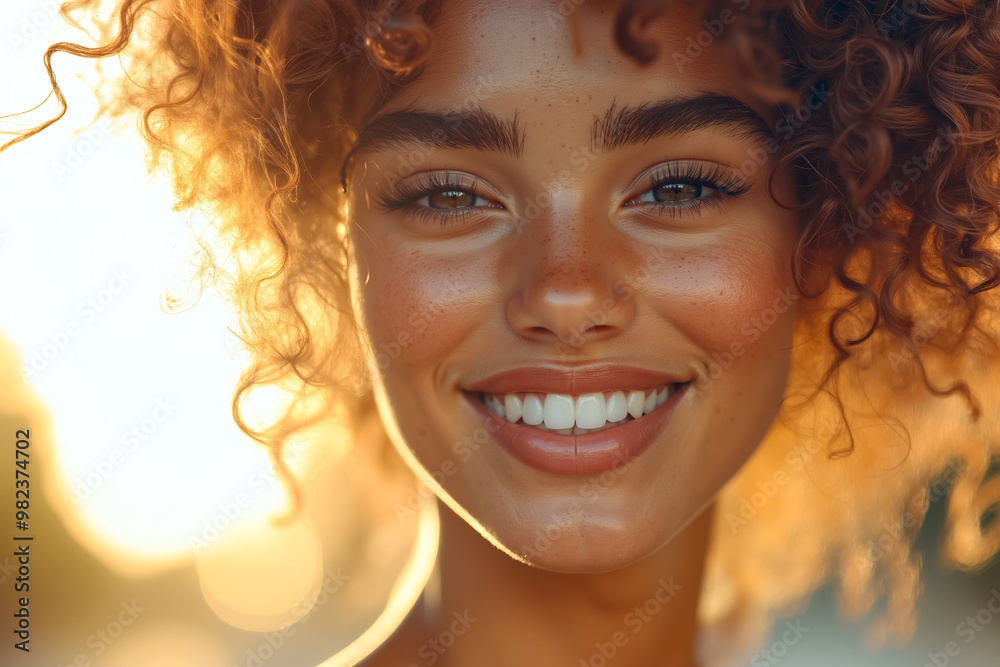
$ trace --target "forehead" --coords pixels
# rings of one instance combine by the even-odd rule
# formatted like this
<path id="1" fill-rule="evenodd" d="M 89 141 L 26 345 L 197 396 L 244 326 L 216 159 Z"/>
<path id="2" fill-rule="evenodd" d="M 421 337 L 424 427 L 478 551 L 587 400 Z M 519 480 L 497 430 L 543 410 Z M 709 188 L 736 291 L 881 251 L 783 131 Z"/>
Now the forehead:
<path id="1" fill-rule="evenodd" d="M 517 0 L 501 2 L 482 0 L 445 0 L 433 26 L 434 48 L 421 74 L 396 94 L 379 112 L 386 112 L 413 106 L 443 110 L 487 107 L 498 112 L 520 113 L 529 123 L 542 121 L 546 117 L 557 123 L 559 111 L 602 113 L 613 102 L 619 105 L 688 96 L 697 91 L 725 92 L 753 103 L 742 77 L 738 76 L 724 41 L 705 29 L 705 0 L 682 2 L 668 0 L 665 10 L 645 27 L 638 37 L 656 43 L 660 55 L 648 67 L 637 63 L 618 48 L 613 31 L 623 3 L 619 1 L 594 0 L 580 1 Z M 740 5 L 734 5 L 724 19 L 736 14 Z M 728 28 L 731 21 L 714 23 Z"/>

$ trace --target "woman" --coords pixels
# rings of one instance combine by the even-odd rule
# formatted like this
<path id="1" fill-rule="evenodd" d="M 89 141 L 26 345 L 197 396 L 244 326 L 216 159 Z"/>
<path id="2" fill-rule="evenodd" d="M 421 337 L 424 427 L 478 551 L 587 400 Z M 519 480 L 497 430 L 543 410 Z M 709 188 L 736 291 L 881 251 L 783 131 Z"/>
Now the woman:
<path id="1" fill-rule="evenodd" d="M 276 453 L 290 434 L 334 411 L 361 432 L 375 412 L 401 459 L 441 502 L 437 574 L 388 632 L 380 629 L 324 664 L 405 665 L 720 665 L 756 642 L 770 620 L 829 579 L 840 579 L 846 613 L 863 613 L 885 592 L 889 606 L 876 638 L 910 636 L 920 568 L 909 553 L 939 477 L 952 470 L 947 560 L 969 569 L 986 561 L 1000 546 L 1000 528 L 981 517 L 1000 492 L 986 476 L 998 426 L 987 401 L 996 352 L 992 300 L 998 278 L 996 162 L 1000 120 L 996 2 L 821 2 L 798 0 L 775 8 L 749 2 L 391 2 L 384 5 L 311 1 L 266 3 L 124 2 L 119 36 L 96 50 L 62 44 L 50 48 L 93 58 L 120 53 L 142 27 L 158 37 L 129 55 L 131 81 L 114 110 L 141 109 L 152 150 L 173 173 L 180 205 L 210 207 L 233 245 L 231 295 L 243 319 L 241 335 L 254 357 L 233 399 L 237 420 Z M 255 432 L 241 421 L 246 394 L 268 385 L 280 385 L 298 399 L 272 428 Z M 377 449 L 378 436 L 357 445 Z"/>

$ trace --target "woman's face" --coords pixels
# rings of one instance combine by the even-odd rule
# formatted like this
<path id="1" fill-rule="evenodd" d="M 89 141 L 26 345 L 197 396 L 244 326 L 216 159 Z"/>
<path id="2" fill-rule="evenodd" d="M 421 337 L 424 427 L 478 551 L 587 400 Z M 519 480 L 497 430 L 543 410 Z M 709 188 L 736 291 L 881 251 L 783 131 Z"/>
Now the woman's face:
<path id="1" fill-rule="evenodd" d="M 776 144 L 768 141 L 769 110 L 751 95 L 717 34 L 748 4 L 741 0 L 703 23 L 702 7 L 673 2 L 643 35 L 659 46 L 659 58 L 644 68 L 618 50 L 612 34 L 620 3 L 479 2 L 446 3 L 433 29 L 435 47 L 421 75 L 372 116 L 363 132 L 349 190 L 353 304 L 370 348 L 369 363 L 383 420 L 398 449 L 434 491 L 493 543 L 525 562 L 558 572 L 594 572 L 620 568 L 655 552 L 700 512 L 754 450 L 776 414 L 786 382 L 796 297 L 789 267 L 797 230 L 795 214 L 773 203 L 766 182 Z M 782 173 L 775 189 L 785 203 L 794 200 L 789 177 Z M 579 21 L 580 53 L 574 50 L 573 21 Z"/>

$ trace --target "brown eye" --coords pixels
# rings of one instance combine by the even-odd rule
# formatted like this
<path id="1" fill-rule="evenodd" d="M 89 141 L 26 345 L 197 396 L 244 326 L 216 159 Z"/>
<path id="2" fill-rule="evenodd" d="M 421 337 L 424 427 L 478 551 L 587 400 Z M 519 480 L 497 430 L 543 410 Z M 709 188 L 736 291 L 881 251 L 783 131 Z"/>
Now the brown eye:
<path id="1" fill-rule="evenodd" d="M 449 209 L 473 206 L 478 198 L 474 193 L 455 189 L 448 189 L 446 190 L 439 190 L 428 194 L 428 203 L 429 207 L 439 209 Z"/>
<path id="2" fill-rule="evenodd" d="M 680 201 L 698 198 L 702 193 L 702 188 L 701 184 L 684 183 L 667 183 L 658 186 L 652 189 L 653 200 L 658 202 L 675 201 Z"/>

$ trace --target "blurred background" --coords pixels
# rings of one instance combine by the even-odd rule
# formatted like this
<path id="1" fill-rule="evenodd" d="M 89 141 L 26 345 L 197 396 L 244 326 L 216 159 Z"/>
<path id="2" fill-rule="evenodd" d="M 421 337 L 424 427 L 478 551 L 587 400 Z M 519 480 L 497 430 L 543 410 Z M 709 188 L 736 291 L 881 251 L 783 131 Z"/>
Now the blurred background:
<path id="1" fill-rule="evenodd" d="M 351 443 L 329 423 L 295 442 L 286 459 L 305 491 L 305 510 L 287 525 L 274 522 L 289 508 L 289 495 L 264 450 L 238 431 L 230 415 L 230 396 L 245 358 L 225 305 L 208 290 L 197 300 L 185 280 L 195 231 L 206 223 L 195 216 L 173 213 L 167 183 L 147 176 L 142 147 L 133 127 L 95 121 L 97 76 L 70 56 L 58 55 L 53 62 L 71 107 L 63 121 L 0 157 L 0 516 L 0 626 L 0 665 L 93 665 L 158 667 L 303 666 L 318 664 L 357 637 L 378 617 L 414 548 L 418 519 L 400 520 L 391 509 L 403 496 L 363 493 L 381 482 L 352 461 Z M 774 638 L 751 665 L 957 665 L 983 667 L 1000 665 L 1000 615 L 989 610 L 1000 608 L 1000 566 L 972 575 L 941 571 L 934 555 L 945 504 L 937 503 L 920 536 L 927 578 L 918 632 L 911 644 L 873 651 L 864 646 L 865 619 L 848 623 L 837 618 L 833 591 L 821 590 L 805 613 L 788 621 L 806 629 L 793 645 L 781 641 L 786 621 L 778 621 Z M 5 0 L 0 10 L 0 115 L 35 108 L 50 91 L 41 56 L 49 42 L 80 37 L 59 19 L 55 0 Z M 30 546 L 30 654 L 14 649 L 11 618 L 18 610 L 16 547 Z M 29 430 L 30 516 L 23 530 L 14 523 L 15 431 Z M 162 305 L 168 298 L 191 303 L 180 312 L 167 315 Z M 56 107 L 52 99 L 22 122 L 43 119 Z M 276 407 L 261 399 L 256 407 L 263 418 Z"/>

